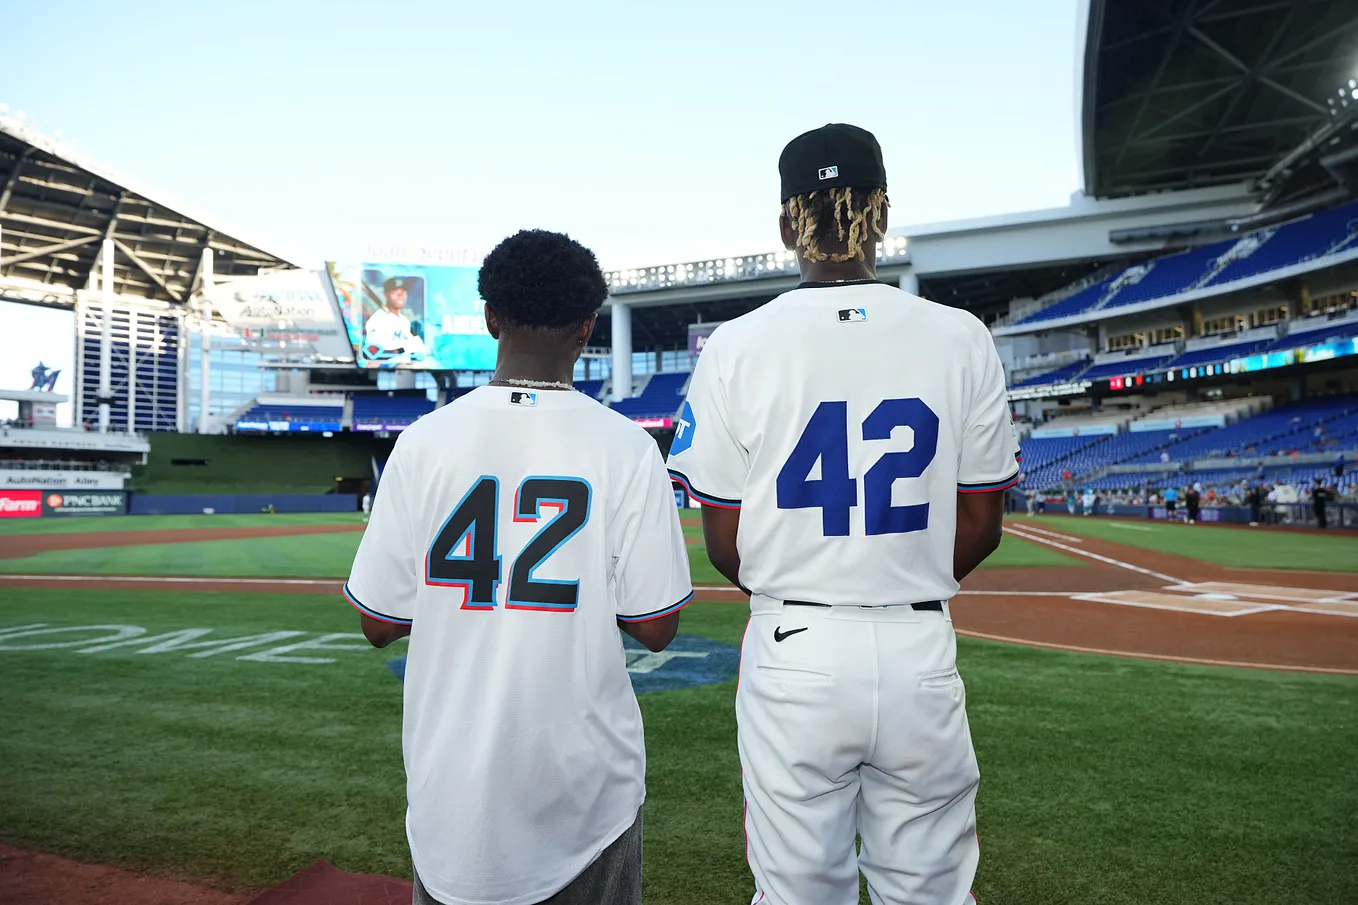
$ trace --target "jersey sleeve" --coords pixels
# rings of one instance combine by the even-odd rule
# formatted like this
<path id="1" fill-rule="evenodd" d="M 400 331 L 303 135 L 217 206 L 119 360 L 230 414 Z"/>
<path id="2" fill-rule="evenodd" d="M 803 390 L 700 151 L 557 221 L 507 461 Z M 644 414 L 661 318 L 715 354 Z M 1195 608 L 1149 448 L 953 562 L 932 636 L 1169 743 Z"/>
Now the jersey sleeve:
<path id="1" fill-rule="evenodd" d="M 704 505 L 718 508 L 739 509 L 748 473 L 748 452 L 737 440 L 732 430 L 733 421 L 723 384 L 720 356 L 720 328 L 706 344 L 695 368 L 677 426 L 668 461 L 669 472 L 672 478 L 682 484 L 691 496 Z"/>
<path id="2" fill-rule="evenodd" d="M 1019 481 L 1021 455 L 1008 401 L 1002 362 L 987 330 L 978 341 L 981 347 L 980 376 L 963 436 L 958 475 L 958 491 L 965 493 L 979 493 L 1001 491 L 1015 485 Z"/>
<path id="3" fill-rule="evenodd" d="M 625 622 L 643 622 L 676 612 L 692 600 L 693 596 L 687 551 L 673 490 L 658 449 L 652 444 L 646 459 L 640 466 L 625 495 L 614 535 L 617 540 L 613 579 L 618 620 Z"/>
<path id="4" fill-rule="evenodd" d="M 403 480 L 401 448 L 399 442 L 382 475 L 378 491 L 373 499 L 369 521 L 362 538 L 343 592 L 350 603 L 362 613 L 383 622 L 399 625 L 412 625 L 422 556 L 412 543 L 412 524 L 409 519 L 408 500 Z"/>

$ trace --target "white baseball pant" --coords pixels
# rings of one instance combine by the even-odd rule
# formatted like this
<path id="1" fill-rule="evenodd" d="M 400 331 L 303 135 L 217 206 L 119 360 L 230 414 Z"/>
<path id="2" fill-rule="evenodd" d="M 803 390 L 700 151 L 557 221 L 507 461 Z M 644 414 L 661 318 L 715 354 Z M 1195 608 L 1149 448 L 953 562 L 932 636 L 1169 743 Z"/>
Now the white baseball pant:
<path id="1" fill-rule="evenodd" d="M 980 776 L 966 718 L 964 685 L 956 670 L 954 630 L 947 611 L 917 611 L 908 606 L 828 608 L 792 605 L 755 596 L 743 643 L 737 695 L 738 740 L 746 802 L 747 859 L 755 880 L 757 905 L 857 905 L 861 868 L 874 905 L 972 905 L 970 889 L 979 858 L 974 802 Z"/>

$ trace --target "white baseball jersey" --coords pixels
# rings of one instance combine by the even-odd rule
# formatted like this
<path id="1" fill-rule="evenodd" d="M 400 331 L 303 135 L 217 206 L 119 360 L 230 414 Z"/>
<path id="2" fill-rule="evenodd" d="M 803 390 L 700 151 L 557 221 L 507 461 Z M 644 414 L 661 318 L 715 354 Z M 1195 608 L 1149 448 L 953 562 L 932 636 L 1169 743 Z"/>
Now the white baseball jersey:
<path id="1" fill-rule="evenodd" d="M 867 282 L 800 287 L 713 332 L 695 368 L 669 458 L 670 472 L 703 504 L 740 509 L 741 583 L 754 593 L 773 598 L 836 604 L 890 604 L 949 599 L 959 589 L 952 572 L 957 492 L 991 492 L 1013 486 L 1018 480 L 1018 445 L 1008 405 L 1002 366 L 989 332 L 972 314 L 923 300 L 885 284 Z"/>
<path id="2" fill-rule="evenodd" d="M 962 681 L 956 670 L 954 635 L 945 601 L 958 590 L 953 571 L 957 492 L 1003 490 L 1018 481 L 1017 449 L 1000 363 L 989 333 L 973 315 L 928 302 L 881 283 L 805 285 L 714 331 L 697 364 L 671 452 L 670 470 L 705 505 L 739 507 L 740 579 L 752 593 L 752 615 L 743 639 L 736 707 L 748 857 L 760 905 L 856 904 L 861 869 L 877 904 L 929 902 L 963 905 L 979 859 L 974 804 L 979 775 L 967 725 Z"/>
<path id="3" fill-rule="evenodd" d="M 365 325 L 364 347 L 375 346 L 381 353 L 401 349 L 405 355 L 424 355 L 427 351 L 423 340 L 413 333 L 411 323 L 404 315 L 379 307 L 368 319 Z"/>
<path id="4" fill-rule="evenodd" d="M 644 797 L 644 752 L 641 716 L 629 679 L 618 621 L 638 622 L 670 614 L 692 599 L 686 548 L 670 483 L 656 444 L 641 428 L 580 393 L 485 386 L 422 418 L 400 436 L 386 469 L 345 591 L 352 604 L 373 619 L 412 626 L 405 677 L 403 743 L 408 795 L 407 831 L 416 871 L 431 894 L 448 905 L 537 903 L 561 890 L 634 822 Z"/>

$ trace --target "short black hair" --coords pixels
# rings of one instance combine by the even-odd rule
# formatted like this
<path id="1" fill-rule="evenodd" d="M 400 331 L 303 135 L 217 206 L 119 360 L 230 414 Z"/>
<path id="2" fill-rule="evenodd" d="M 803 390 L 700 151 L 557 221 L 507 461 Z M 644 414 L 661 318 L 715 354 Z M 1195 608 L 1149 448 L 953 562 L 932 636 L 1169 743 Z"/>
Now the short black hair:
<path id="1" fill-rule="evenodd" d="M 499 243 L 484 260 L 478 276 L 478 287 L 481 297 L 507 326 L 546 329 L 566 329 L 580 325 L 596 312 L 608 296 L 608 286 L 594 253 L 565 234 L 535 229 L 520 231 Z"/>

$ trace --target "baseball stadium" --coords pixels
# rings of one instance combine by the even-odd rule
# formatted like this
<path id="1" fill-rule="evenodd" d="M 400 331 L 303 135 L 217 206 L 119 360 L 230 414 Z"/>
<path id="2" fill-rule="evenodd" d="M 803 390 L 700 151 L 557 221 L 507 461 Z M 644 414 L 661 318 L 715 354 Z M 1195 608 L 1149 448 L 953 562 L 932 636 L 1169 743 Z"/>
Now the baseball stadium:
<path id="1" fill-rule="evenodd" d="M 893 230 L 877 248 L 877 277 L 930 300 L 972 311 L 989 327 L 1003 363 L 1023 464 L 998 550 L 964 582 L 951 610 L 980 773 L 978 902 L 1269 905 L 1358 902 L 1358 67 L 1358 3 L 1244 0 L 1202 3 L 1090 1 L 1080 4 L 1080 189 L 1065 208 Z M 0 901 L 151 905 L 381 905 L 411 900 L 401 741 L 405 641 L 374 650 L 341 593 L 396 438 L 420 418 L 488 381 L 495 362 L 472 255 L 381 247 L 313 269 L 90 158 L 0 107 L 0 301 L 61 316 L 69 327 L 71 366 L 34 361 L 31 384 L 0 387 L 0 598 Z M 675 483 L 696 594 L 669 649 L 656 653 L 623 639 L 648 746 L 644 901 L 658 905 L 745 901 L 750 895 L 733 699 L 747 600 L 706 558 L 699 500 Z M 797 260 L 786 250 L 732 249 L 732 256 L 606 272 L 610 295 L 575 371 L 575 389 L 643 426 L 665 453 L 675 438 L 693 367 L 714 329 L 798 285 Z"/>

